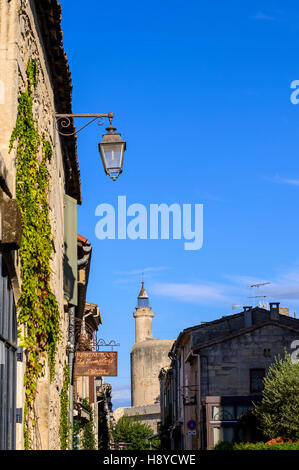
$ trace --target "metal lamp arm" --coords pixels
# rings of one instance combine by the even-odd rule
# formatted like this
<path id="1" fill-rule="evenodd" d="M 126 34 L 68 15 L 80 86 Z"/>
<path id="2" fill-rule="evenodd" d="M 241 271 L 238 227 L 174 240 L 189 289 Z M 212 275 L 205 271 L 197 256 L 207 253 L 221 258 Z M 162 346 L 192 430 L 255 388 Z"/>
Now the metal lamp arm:
<path id="1" fill-rule="evenodd" d="M 113 116 L 114 118 L 114 113 L 110 112 L 109 113 L 103 114 L 55 114 L 56 122 L 56 128 L 58 133 L 63 136 L 71 136 L 79 133 L 83 129 L 89 125 L 94 121 L 99 120 L 98 125 L 103 125 L 105 121 L 105 118 L 108 118 L 110 122 L 111 127 Z M 62 132 L 61 128 L 65 129 L 70 128 L 72 124 L 71 120 L 74 118 L 89 118 L 90 120 L 83 126 L 77 130 L 70 132 Z"/>

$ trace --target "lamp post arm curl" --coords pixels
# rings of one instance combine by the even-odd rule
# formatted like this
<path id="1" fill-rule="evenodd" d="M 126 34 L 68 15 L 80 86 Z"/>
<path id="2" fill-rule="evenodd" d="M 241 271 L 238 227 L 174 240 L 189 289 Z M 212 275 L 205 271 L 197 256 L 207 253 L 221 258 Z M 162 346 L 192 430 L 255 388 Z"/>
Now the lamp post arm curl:
<path id="1" fill-rule="evenodd" d="M 59 134 L 63 136 L 71 136 L 79 133 L 83 129 L 98 119 L 98 125 L 103 125 L 105 121 L 105 118 L 108 118 L 110 122 L 110 127 L 112 124 L 112 120 L 114 116 L 114 113 L 110 112 L 105 114 L 86 114 L 82 113 L 80 114 L 55 114 L 56 122 L 56 128 Z M 66 129 L 72 126 L 72 118 L 89 118 L 90 120 L 83 126 L 77 130 L 76 129 L 72 132 L 62 132 L 61 128 Z"/>
<path id="2" fill-rule="evenodd" d="M 107 117 L 110 124 L 106 129 L 107 133 L 102 135 L 102 141 L 98 145 L 105 173 L 114 181 L 115 181 L 122 172 L 123 168 L 123 163 L 124 153 L 126 149 L 126 143 L 122 139 L 120 133 L 115 132 L 116 128 L 112 126 L 112 121 L 115 113 L 110 112 L 105 114 L 55 114 L 56 128 L 59 135 L 67 137 L 76 135 L 83 129 L 92 123 L 97 120 L 99 125 L 103 125 Z M 77 130 L 74 125 L 73 120 L 75 118 L 89 118 L 88 122 Z M 66 132 L 63 130 L 69 130 Z"/>

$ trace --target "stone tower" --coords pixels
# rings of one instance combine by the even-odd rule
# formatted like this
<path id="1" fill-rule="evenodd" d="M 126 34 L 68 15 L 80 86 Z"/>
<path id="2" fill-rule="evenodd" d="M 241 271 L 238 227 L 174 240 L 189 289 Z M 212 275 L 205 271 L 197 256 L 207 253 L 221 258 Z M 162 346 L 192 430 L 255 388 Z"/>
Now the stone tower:
<path id="1" fill-rule="evenodd" d="M 137 306 L 136 310 L 133 315 L 135 319 L 135 343 L 138 343 L 147 339 L 152 339 L 152 319 L 154 315 L 149 304 L 149 298 L 145 290 L 144 286 L 144 282 L 142 282 L 142 286 L 137 300 Z"/>
<path id="2" fill-rule="evenodd" d="M 158 376 L 161 369 L 169 364 L 170 360 L 168 354 L 173 344 L 173 340 L 161 340 L 152 337 L 152 319 L 154 315 L 149 304 L 149 298 L 144 287 L 144 281 L 142 285 L 137 301 L 137 306 L 133 315 L 135 319 L 135 343 L 132 348 L 131 353 L 131 396 L 132 406 L 153 405 L 159 403 L 160 395 L 160 386 Z"/>

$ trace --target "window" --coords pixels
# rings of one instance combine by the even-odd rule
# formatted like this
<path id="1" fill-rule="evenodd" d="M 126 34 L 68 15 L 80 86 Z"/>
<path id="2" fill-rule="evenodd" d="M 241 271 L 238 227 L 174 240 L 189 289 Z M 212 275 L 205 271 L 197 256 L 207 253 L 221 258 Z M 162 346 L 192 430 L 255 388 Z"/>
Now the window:
<path id="1" fill-rule="evenodd" d="M 229 420 L 234 420 L 235 418 L 235 413 L 234 406 L 213 406 L 212 409 L 212 420 L 216 421 Z"/>
<path id="2" fill-rule="evenodd" d="M 256 392 L 260 392 L 264 389 L 263 379 L 265 376 L 265 369 L 250 369 L 250 392 L 252 393 Z"/>
<path id="3" fill-rule="evenodd" d="M 236 418 L 239 419 L 240 419 L 241 416 L 245 413 L 253 409 L 253 407 L 249 405 L 245 406 L 237 406 L 237 411 Z"/>
<path id="4" fill-rule="evenodd" d="M 17 328 L 16 311 L 12 288 L 9 281 L 7 269 L 1 251 L 0 254 L 0 450 L 13 450 L 15 447 L 15 425 L 16 419 L 15 415 L 16 407 L 16 374 Z"/>
<path id="5" fill-rule="evenodd" d="M 213 445 L 216 445 L 219 441 L 222 442 L 231 442 L 235 440 L 235 428 L 231 426 L 224 426 L 222 427 L 214 427 L 213 430 Z"/>

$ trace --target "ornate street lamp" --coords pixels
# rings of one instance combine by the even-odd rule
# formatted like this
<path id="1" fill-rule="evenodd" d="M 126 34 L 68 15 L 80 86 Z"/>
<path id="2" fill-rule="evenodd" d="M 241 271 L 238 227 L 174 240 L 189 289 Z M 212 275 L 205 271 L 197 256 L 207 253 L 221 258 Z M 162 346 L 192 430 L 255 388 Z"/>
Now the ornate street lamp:
<path id="1" fill-rule="evenodd" d="M 124 152 L 126 149 L 126 143 L 122 139 L 120 133 L 116 133 L 116 128 L 112 126 L 112 120 L 115 115 L 111 112 L 106 114 L 56 114 L 56 127 L 59 134 L 63 136 L 70 136 L 75 135 L 90 124 L 96 120 L 99 120 L 98 125 L 104 125 L 104 118 L 109 118 L 110 126 L 106 128 L 108 134 L 104 134 L 102 140 L 99 144 L 99 149 L 105 173 L 111 177 L 115 181 L 122 172 L 123 168 L 123 162 Z M 76 117 L 83 118 L 92 118 L 89 122 L 77 130 L 74 128 L 72 119 Z M 70 129 L 66 133 L 65 130 Z"/>
<path id="2" fill-rule="evenodd" d="M 99 145 L 99 149 L 103 164 L 105 172 L 108 175 L 115 181 L 122 172 L 123 164 L 124 151 L 126 150 L 126 142 L 123 141 L 120 134 L 115 132 L 116 128 L 112 126 L 112 118 L 110 121 L 110 126 L 106 128 L 108 134 L 104 134 L 102 141 Z"/>

